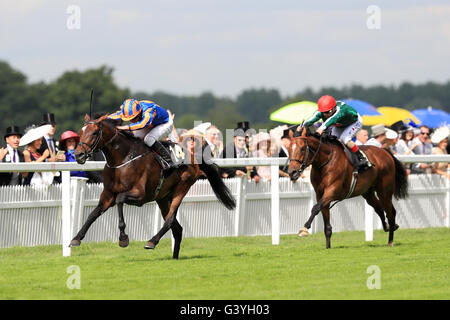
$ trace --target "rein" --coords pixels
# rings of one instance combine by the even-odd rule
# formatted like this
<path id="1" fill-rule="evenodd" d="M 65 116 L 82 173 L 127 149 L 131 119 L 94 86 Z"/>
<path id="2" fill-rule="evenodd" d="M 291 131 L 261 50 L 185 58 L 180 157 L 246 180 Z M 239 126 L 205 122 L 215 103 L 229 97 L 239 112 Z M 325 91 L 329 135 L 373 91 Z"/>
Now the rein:
<path id="1" fill-rule="evenodd" d="M 297 159 L 289 159 L 289 161 L 296 161 L 300 163 L 301 165 L 299 172 L 302 173 L 308 166 L 308 159 L 310 150 L 313 150 L 314 154 L 309 162 L 312 164 L 319 152 L 322 144 L 322 136 L 321 134 L 319 141 L 319 145 L 315 152 L 314 151 L 308 144 L 308 140 L 306 139 L 305 138 L 306 147 L 305 156 L 303 162 Z M 329 162 L 331 153 L 330 154 L 327 161 L 320 166 L 319 169 L 321 168 Z"/>
<path id="2" fill-rule="evenodd" d="M 92 145 L 87 143 L 81 142 L 79 144 L 84 150 L 87 156 L 87 157 L 91 157 L 98 146 L 98 145 L 103 137 L 103 127 L 101 122 L 97 125 L 99 125 L 99 134 L 98 134 L 96 139 Z M 132 157 L 131 159 L 116 166 L 112 166 L 107 163 L 109 162 L 106 162 L 106 166 L 112 169 L 114 169 L 122 167 L 146 155 L 146 152 L 145 154 L 141 154 L 135 157 Z M 115 129 L 115 133 L 108 141 L 104 142 L 104 146 L 112 142 L 118 135 L 120 131 L 116 128 Z M 96 124 L 92 121 L 88 122 L 84 124 Z M 86 146 L 91 150 L 87 150 Z"/>

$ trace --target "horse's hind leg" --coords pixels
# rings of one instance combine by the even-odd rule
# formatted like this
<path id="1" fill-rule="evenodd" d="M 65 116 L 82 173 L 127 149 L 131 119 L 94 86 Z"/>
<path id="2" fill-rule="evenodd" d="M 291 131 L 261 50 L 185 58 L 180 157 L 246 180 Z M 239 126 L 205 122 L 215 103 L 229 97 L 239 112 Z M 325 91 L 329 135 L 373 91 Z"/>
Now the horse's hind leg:
<path id="1" fill-rule="evenodd" d="M 149 249 L 154 249 L 166 232 L 171 229 L 175 241 L 173 251 L 173 258 L 178 259 L 182 237 L 182 228 L 176 218 L 176 215 L 178 211 L 178 208 L 186 192 L 178 196 L 173 198 L 169 196 L 157 202 L 161 210 L 162 215 L 165 221 L 161 229 L 152 239 L 147 242 L 144 248 Z"/>
<path id="2" fill-rule="evenodd" d="M 182 233 L 183 229 L 176 218 L 175 218 L 172 224 L 171 230 L 175 241 L 173 251 L 173 257 L 174 259 L 178 259 L 180 249 L 180 245 L 182 240 Z"/>
<path id="3" fill-rule="evenodd" d="M 392 203 L 392 194 L 381 193 L 379 194 L 381 205 L 382 203 L 388 221 L 388 225 L 389 235 L 388 244 L 389 246 L 393 246 L 394 234 L 395 230 L 397 230 L 399 226 L 396 224 L 395 219 L 396 215 L 396 211 Z"/>
<path id="4" fill-rule="evenodd" d="M 369 205 L 372 206 L 379 217 L 381 221 L 383 228 L 385 232 L 389 231 L 389 228 L 387 224 L 386 225 L 385 217 L 382 204 L 380 202 L 376 196 L 374 191 L 372 190 L 363 195 L 362 195 Z"/>
<path id="5" fill-rule="evenodd" d="M 322 213 L 324 224 L 324 232 L 326 239 L 326 247 L 328 250 L 331 246 L 332 227 L 330 221 L 330 211 L 329 204 L 328 206 L 322 209 Z"/>

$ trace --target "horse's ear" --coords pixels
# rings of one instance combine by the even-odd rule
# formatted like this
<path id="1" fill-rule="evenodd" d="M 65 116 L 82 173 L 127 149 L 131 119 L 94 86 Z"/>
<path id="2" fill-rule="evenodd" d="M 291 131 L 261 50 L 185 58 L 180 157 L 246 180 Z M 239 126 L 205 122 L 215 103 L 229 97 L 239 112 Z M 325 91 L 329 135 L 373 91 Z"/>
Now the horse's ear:
<path id="1" fill-rule="evenodd" d="M 90 118 L 88 114 L 85 114 L 85 123 L 89 122 L 90 120 Z"/>
<path id="2" fill-rule="evenodd" d="M 290 131 L 289 129 L 289 136 L 291 139 L 294 138 L 294 134 L 291 129 Z"/>
<path id="3" fill-rule="evenodd" d="M 306 137 L 307 135 L 307 131 L 308 131 L 306 127 L 303 127 L 301 135 L 302 137 Z"/>

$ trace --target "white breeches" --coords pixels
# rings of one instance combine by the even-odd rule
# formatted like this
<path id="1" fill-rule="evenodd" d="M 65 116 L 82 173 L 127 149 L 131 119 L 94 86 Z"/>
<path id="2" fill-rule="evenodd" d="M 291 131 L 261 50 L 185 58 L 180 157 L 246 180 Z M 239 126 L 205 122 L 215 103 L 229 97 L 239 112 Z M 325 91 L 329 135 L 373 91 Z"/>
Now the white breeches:
<path id="1" fill-rule="evenodd" d="M 168 119 L 170 120 L 166 123 L 161 124 L 156 126 L 152 128 L 145 128 L 140 130 L 136 130 L 132 132 L 135 137 L 141 138 L 150 148 L 155 142 L 156 141 L 161 140 L 165 138 L 171 134 L 173 127 L 173 119 Z"/>
<path id="2" fill-rule="evenodd" d="M 358 115 L 358 120 L 352 124 L 346 127 L 333 127 L 332 130 L 331 134 L 337 137 L 345 144 L 346 144 L 354 137 L 357 132 L 362 126 L 363 124 L 362 119 L 360 115 Z"/>

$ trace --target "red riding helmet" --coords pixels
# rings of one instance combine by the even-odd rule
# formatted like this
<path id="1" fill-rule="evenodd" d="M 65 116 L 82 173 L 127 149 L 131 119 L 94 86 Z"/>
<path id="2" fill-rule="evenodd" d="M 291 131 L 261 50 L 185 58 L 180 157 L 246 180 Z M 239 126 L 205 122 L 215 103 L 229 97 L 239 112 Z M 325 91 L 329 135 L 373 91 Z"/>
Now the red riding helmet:
<path id="1" fill-rule="evenodd" d="M 332 96 L 328 95 L 323 95 L 318 101 L 318 110 L 321 112 L 326 112 L 332 109 L 336 106 L 336 102 L 334 98 Z"/>

